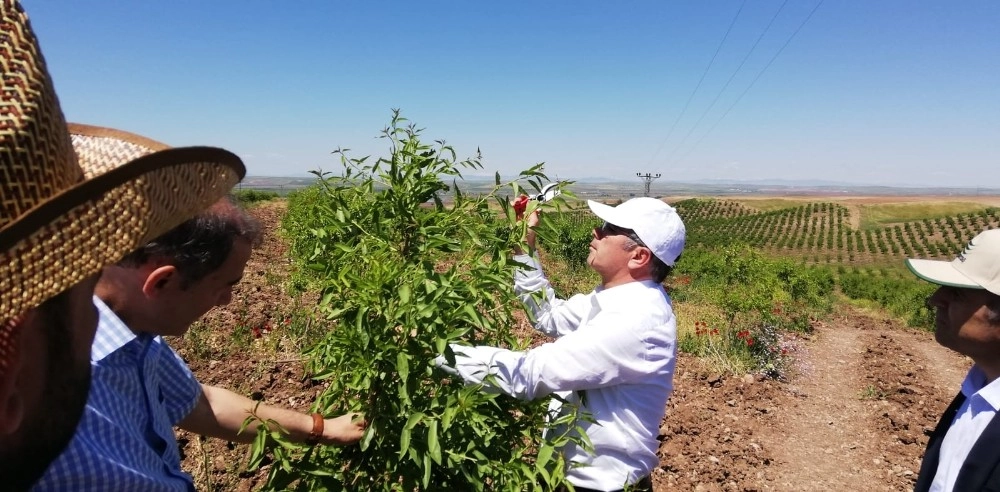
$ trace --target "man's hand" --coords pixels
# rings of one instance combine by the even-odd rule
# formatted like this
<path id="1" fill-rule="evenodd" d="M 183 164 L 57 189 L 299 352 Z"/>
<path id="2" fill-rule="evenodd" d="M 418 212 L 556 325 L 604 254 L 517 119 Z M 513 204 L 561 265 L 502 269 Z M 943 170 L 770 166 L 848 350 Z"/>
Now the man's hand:
<path id="1" fill-rule="evenodd" d="M 540 222 L 540 218 L 541 210 L 540 208 L 536 208 L 530 215 L 527 219 L 527 224 L 530 233 L 533 233 L 534 229 Z"/>
<path id="2" fill-rule="evenodd" d="M 527 219 L 527 230 L 525 240 L 532 252 L 536 247 L 536 236 L 534 228 L 539 224 L 541 209 L 536 207 Z M 522 195 L 512 203 L 518 221 L 522 220 L 528 203 L 531 199 L 526 195 Z M 519 246 L 514 246 L 514 254 L 524 254 Z"/>
<path id="3" fill-rule="evenodd" d="M 515 216 L 517 220 L 522 220 L 524 212 L 529 201 L 529 196 L 521 194 L 512 204 L 515 211 Z"/>
<path id="4" fill-rule="evenodd" d="M 358 413 L 350 413 L 338 417 L 325 420 L 323 432 L 319 442 L 326 445 L 347 445 L 355 443 L 361 439 L 366 429 L 367 423 L 363 415 Z"/>
<path id="5" fill-rule="evenodd" d="M 435 358 L 434 363 L 436 367 L 449 374 L 453 376 L 459 376 L 459 372 L 455 368 L 448 365 L 447 360 L 444 355 L 440 355 Z"/>

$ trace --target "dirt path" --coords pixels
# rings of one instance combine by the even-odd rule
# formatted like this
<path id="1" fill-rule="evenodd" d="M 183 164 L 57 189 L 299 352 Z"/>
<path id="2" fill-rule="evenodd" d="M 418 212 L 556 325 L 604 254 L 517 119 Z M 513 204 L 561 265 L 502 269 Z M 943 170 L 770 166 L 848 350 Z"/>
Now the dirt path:
<path id="1" fill-rule="evenodd" d="M 704 371 L 696 359 L 681 356 L 675 387 L 661 433 L 661 467 L 654 475 L 655 490 L 761 490 L 803 491 L 834 490 L 912 490 L 928 435 L 956 391 L 970 363 L 966 359 L 937 345 L 931 333 L 909 330 L 856 313 L 846 313 L 816 327 L 812 336 L 802 341 L 796 355 L 797 369 L 786 383 L 750 378 L 727 378 Z"/>
<path id="2" fill-rule="evenodd" d="M 800 361 L 798 377 L 790 384 L 788 390 L 795 397 L 786 408 L 785 423 L 780 432 L 770 434 L 763 439 L 764 444 L 775 451 L 777 464 L 775 470 L 775 487 L 787 490 L 859 490 L 878 481 L 869 456 L 875 453 L 873 443 L 868 439 L 867 408 L 862 398 L 865 390 L 859 386 L 862 355 L 865 349 L 860 330 L 849 326 L 822 327 L 817 330 L 812 343 L 808 344 Z"/>

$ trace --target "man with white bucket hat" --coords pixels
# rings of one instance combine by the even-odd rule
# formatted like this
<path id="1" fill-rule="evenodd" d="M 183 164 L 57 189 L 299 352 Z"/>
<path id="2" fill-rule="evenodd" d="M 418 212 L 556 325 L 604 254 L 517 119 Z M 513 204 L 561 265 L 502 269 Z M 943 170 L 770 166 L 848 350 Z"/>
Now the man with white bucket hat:
<path id="1" fill-rule="evenodd" d="M 935 338 L 942 345 L 971 358 L 974 363 L 961 386 L 961 390 L 943 415 L 929 440 L 915 487 L 917 491 L 997 490 L 1000 485 L 1000 418 L 996 416 L 1000 407 L 1000 290 L 1000 228 L 981 233 L 971 240 L 963 252 L 951 261 L 907 259 L 906 263 L 910 270 L 919 277 L 940 286 L 927 302 L 936 309 Z"/>
<path id="2" fill-rule="evenodd" d="M 567 300 L 557 299 L 535 256 L 519 254 L 514 258 L 529 267 L 515 275 L 515 288 L 536 320 L 534 328 L 557 339 L 522 353 L 494 347 L 449 346 L 456 360 L 452 367 L 443 355 L 435 362 L 445 370 L 462 377 L 468 384 L 479 384 L 521 399 L 531 400 L 554 394 L 588 412 L 594 421 L 578 421 L 595 449 L 592 454 L 573 443 L 562 449 L 567 462 L 566 476 L 576 491 L 651 490 L 650 474 L 657 465 L 658 431 L 671 390 L 676 357 L 676 323 L 669 296 L 661 285 L 684 250 L 685 226 L 674 208 L 659 200 L 645 197 L 632 199 L 614 207 L 588 200 L 591 211 L 606 223 L 593 230 L 587 264 L 599 274 L 602 282 L 590 293 L 576 295 Z M 535 240 L 533 228 L 538 222 L 537 211 L 528 218 L 527 244 L 534 250 Z M 562 404 L 555 398 L 549 408 L 556 414 Z"/>

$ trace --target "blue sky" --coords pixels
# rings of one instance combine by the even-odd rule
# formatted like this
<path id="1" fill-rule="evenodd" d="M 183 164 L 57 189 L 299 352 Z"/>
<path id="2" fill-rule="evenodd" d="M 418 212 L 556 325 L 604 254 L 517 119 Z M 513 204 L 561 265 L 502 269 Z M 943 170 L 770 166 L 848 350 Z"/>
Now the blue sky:
<path id="1" fill-rule="evenodd" d="M 63 2 L 22 0 L 38 36 L 68 120 L 129 130 L 174 145 L 215 145 L 242 156 L 251 175 L 302 176 L 312 169 L 339 170 L 331 149 L 349 147 L 355 156 L 386 154 L 385 142 L 375 138 L 396 108 L 424 130 L 427 140 L 444 139 L 463 157 L 482 149 L 486 171 L 510 175 L 541 161 L 550 177 L 633 179 L 636 172 L 659 172 L 663 180 L 740 179 L 822 180 L 884 185 L 1000 186 L 1000 2 L 990 0 L 951 2 L 900 0 L 784 0 L 467 2 L 453 1 L 408 2 L 232 1 L 212 0 Z"/>

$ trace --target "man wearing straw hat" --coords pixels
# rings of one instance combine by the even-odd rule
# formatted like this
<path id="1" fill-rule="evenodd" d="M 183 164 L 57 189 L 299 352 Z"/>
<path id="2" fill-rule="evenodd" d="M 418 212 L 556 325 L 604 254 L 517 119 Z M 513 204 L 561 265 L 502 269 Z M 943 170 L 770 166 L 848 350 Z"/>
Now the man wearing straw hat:
<path id="1" fill-rule="evenodd" d="M 0 0 L 0 98 L 0 328 L 0 487 L 8 491 L 28 488 L 71 438 L 87 398 L 90 369 L 89 354 L 98 318 L 91 298 L 99 270 L 198 212 L 228 192 L 246 172 L 241 160 L 230 152 L 208 147 L 172 149 L 148 146 L 147 140 L 127 141 L 115 138 L 113 131 L 105 135 L 70 135 L 34 35 L 21 5 L 15 0 Z"/>
<path id="2" fill-rule="evenodd" d="M 360 440 L 366 423 L 354 413 L 326 420 L 320 413 L 308 414 L 256 402 L 223 388 L 201 384 L 162 337 L 184 335 L 192 323 L 214 307 L 229 304 L 260 234 L 260 224 L 229 199 L 221 200 L 202 213 L 133 252 L 114 265 L 105 267 L 95 293 L 100 320 L 91 355 L 93 374 L 90 395 L 81 424 L 65 452 L 51 465 L 33 491 L 102 491 L 106 490 L 185 491 L 194 489 L 191 476 L 182 471 L 173 426 L 200 434 L 249 444 L 256 436 L 256 420 L 243 429 L 244 422 L 252 413 L 261 420 L 275 420 L 295 441 L 342 445 Z"/>
<path id="3" fill-rule="evenodd" d="M 558 339 L 522 353 L 493 347 L 450 346 L 456 361 L 452 368 L 442 355 L 435 363 L 471 384 L 478 384 L 529 401 L 553 394 L 578 405 L 594 419 L 579 422 L 593 446 L 593 454 L 572 443 L 562 449 L 567 462 L 577 466 L 567 467 L 566 476 L 576 491 L 651 491 L 650 474 L 657 464 L 658 432 L 672 386 L 672 379 L 676 358 L 676 322 L 670 299 L 661 284 L 683 251 L 686 228 L 674 208 L 659 200 L 642 196 L 613 207 L 588 200 L 591 211 L 606 222 L 594 230 L 587 263 L 601 278 L 600 285 L 588 294 L 578 294 L 566 300 L 558 299 L 534 256 L 518 255 L 514 259 L 531 267 L 516 274 L 514 286 L 535 318 L 535 328 Z M 527 243 L 534 250 L 537 210 L 529 216 Z M 554 398 L 550 410 L 554 413 L 560 410 L 560 401 Z"/>
<path id="4" fill-rule="evenodd" d="M 907 259 L 905 264 L 919 277 L 940 286 L 928 300 L 928 305 L 936 308 L 935 337 L 939 344 L 971 358 L 974 363 L 961 385 L 961 390 L 944 413 L 929 440 L 915 487 L 916 491 L 941 491 L 1000 490 L 1000 381 L 1000 228 L 982 232 L 970 241 L 963 252 L 952 261 Z"/>

